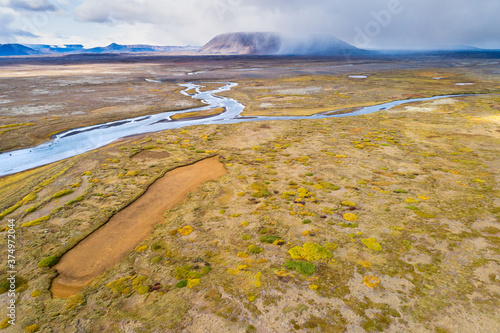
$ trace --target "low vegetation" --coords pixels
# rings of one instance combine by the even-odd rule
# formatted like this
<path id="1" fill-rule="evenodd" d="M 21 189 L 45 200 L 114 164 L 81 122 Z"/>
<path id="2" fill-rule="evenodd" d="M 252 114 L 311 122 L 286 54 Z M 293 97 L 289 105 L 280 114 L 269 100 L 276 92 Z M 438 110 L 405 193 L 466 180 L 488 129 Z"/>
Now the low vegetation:
<path id="1" fill-rule="evenodd" d="M 17 286 L 19 327 L 26 328 L 36 324 L 38 331 L 63 331 L 69 328 L 103 332 L 126 331 L 298 331 L 342 332 L 349 330 L 372 332 L 399 332 L 403 331 L 444 332 L 460 327 L 465 331 L 486 331 L 498 328 L 497 311 L 500 305 L 498 266 L 499 231 L 499 139 L 500 98 L 493 95 L 454 98 L 409 105 L 364 116 L 296 121 L 275 121 L 189 127 L 127 139 L 60 163 L 0 179 L 2 219 L 0 229 L 5 236 L 8 218 L 16 220 L 19 247 L 17 268 L 26 282 Z M 165 222 L 152 228 L 150 236 L 114 266 L 69 300 L 51 299 L 49 289 L 59 257 L 140 196 L 157 179 L 167 171 L 217 154 L 229 173 L 194 190 L 183 203 L 165 212 Z M 403 83 L 407 83 L 405 94 L 413 93 L 439 73 L 427 72 L 386 73 L 349 90 L 368 89 L 366 102 L 381 102 L 374 84 L 389 81 L 395 98 L 401 97 Z M 154 146 L 155 151 L 170 153 L 161 159 L 134 159 L 135 154 Z M 278 80 L 277 85 L 312 85 L 312 76 Z M 257 88 L 266 82 L 243 83 L 236 94 L 242 94 L 248 87 Z M 424 95 L 431 91 L 445 92 L 442 82 L 432 87 L 422 87 Z M 339 95 L 349 95 L 343 79 L 338 79 L 339 90 Z M 57 200 L 53 196 L 64 189 L 73 190 Z M 462 74 L 451 70 L 450 78 L 460 79 Z M 0 287 L 6 289 L 7 274 L 3 274 Z M 333 85 L 335 79 L 317 77 Z"/>

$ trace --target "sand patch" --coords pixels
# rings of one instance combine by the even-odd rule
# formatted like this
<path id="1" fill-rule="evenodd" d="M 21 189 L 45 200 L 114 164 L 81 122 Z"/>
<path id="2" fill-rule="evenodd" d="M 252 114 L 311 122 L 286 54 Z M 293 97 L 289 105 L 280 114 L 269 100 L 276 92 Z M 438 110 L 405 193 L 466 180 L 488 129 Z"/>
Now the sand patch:
<path id="1" fill-rule="evenodd" d="M 196 190 L 203 182 L 217 179 L 227 172 L 223 165 L 219 162 L 218 157 L 212 157 L 201 161 L 189 166 L 181 167 L 169 172 L 150 186 L 146 192 L 137 200 L 111 218 L 105 225 L 89 236 L 62 257 L 60 261 L 55 267 L 60 275 L 52 281 L 51 292 L 54 297 L 64 298 L 72 296 L 82 288 L 87 285 L 95 278 L 114 265 L 133 250 L 139 243 L 149 236 L 155 224 L 163 223 L 163 215 L 166 210 L 171 209 L 184 200 L 189 192 Z"/>

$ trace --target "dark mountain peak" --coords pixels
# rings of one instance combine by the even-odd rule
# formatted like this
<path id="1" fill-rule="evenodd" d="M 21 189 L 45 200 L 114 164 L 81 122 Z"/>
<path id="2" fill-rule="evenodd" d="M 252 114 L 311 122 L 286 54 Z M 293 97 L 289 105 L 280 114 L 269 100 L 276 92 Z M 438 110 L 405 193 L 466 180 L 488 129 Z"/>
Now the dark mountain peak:
<path id="1" fill-rule="evenodd" d="M 239 32 L 235 33 L 227 33 L 216 36 L 199 51 L 203 53 L 213 54 L 215 53 L 228 54 L 273 54 L 278 53 L 281 47 L 281 39 L 279 34 L 270 32 Z"/>
<path id="2" fill-rule="evenodd" d="M 357 48 L 331 35 L 325 34 L 302 34 L 300 35 L 282 34 L 274 32 L 238 32 L 221 34 L 215 37 L 199 50 L 205 54 L 236 54 L 259 55 L 328 55 L 349 52 L 359 51 Z"/>

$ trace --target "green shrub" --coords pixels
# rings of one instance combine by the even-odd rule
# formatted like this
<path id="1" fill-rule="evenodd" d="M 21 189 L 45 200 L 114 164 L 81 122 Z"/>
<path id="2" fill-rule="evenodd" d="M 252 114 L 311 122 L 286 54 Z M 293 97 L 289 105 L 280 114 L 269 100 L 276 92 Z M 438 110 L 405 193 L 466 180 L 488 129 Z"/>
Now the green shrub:
<path id="1" fill-rule="evenodd" d="M 1 220 L 6 216 L 18 209 L 18 208 L 22 206 L 22 202 L 19 202 L 14 205 L 6 209 L 1 213 L 0 214 L 0 220 Z"/>
<path id="2" fill-rule="evenodd" d="M 49 268 L 57 264 L 59 260 L 59 257 L 57 256 L 50 256 L 45 258 L 38 263 L 38 267 L 42 268 L 47 267 Z"/>
<path id="3" fill-rule="evenodd" d="M 201 270 L 201 272 L 202 276 L 208 274 L 210 271 L 211 273 L 212 268 L 209 266 L 204 266 Z"/>
<path id="4" fill-rule="evenodd" d="M 32 213 L 38 209 L 36 208 L 38 207 L 34 206 L 32 207 L 31 207 L 25 210 L 26 213 L 28 214 Z"/>
<path id="5" fill-rule="evenodd" d="M 205 266 L 200 269 L 201 268 L 194 268 L 194 266 L 190 265 L 184 265 L 186 266 L 177 267 L 174 271 L 174 275 L 178 280 L 191 279 L 198 279 L 207 274 L 211 271 L 211 267 L 209 266 Z"/>
<path id="6" fill-rule="evenodd" d="M 69 201 L 64 205 L 72 205 L 72 204 L 80 202 L 84 200 L 86 198 L 83 196 L 79 196 L 74 199 Z"/>
<path id="7" fill-rule="evenodd" d="M 150 288 L 148 287 L 150 286 L 142 286 L 138 288 L 137 291 L 138 293 L 142 295 L 143 294 L 148 293 Z"/>
<path id="8" fill-rule="evenodd" d="M 45 221 L 49 220 L 49 216 L 44 216 L 44 217 L 22 224 L 21 227 L 28 227 L 38 225 Z"/>
<path id="9" fill-rule="evenodd" d="M 263 252 L 263 248 L 260 247 L 255 245 L 251 245 L 248 247 L 248 251 L 253 254 L 258 254 L 262 252 Z"/>
<path id="10" fill-rule="evenodd" d="M 31 193 L 29 194 L 22 199 L 23 204 L 26 204 L 36 199 L 36 193 Z"/>
<path id="11" fill-rule="evenodd" d="M 138 286 L 145 282 L 147 280 L 147 276 L 139 276 L 135 277 L 132 281 L 132 286 Z"/>
<path id="12" fill-rule="evenodd" d="M 315 273 L 316 267 L 314 264 L 308 262 L 300 261 L 288 260 L 285 264 L 285 266 L 289 269 L 295 270 L 300 274 L 307 276 L 310 276 Z"/>
<path id="13" fill-rule="evenodd" d="M 68 189 L 64 190 L 58 192 L 53 195 L 54 200 L 55 199 L 60 198 L 64 196 L 68 195 L 74 192 L 74 190 Z"/>
<path id="14" fill-rule="evenodd" d="M 159 243 L 155 243 L 151 246 L 151 250 L 154 251 L 161 251 L 166 249 L 166 248 L 163 243 L 157 242 Z"/>
<path id="15" fill-rule="evenodd" d="M 10 290 L 10 281 L 6 279 L 10 276 L 5 276 L 0 279 L 0 294 L 2 294 Z M 15 289 L 17 289 L 21 287 L 26 285 L 28 281 L 25 279 L 21 277 L 17 276 L 15 282 Z"/>
<path id="16" fill-rule="evenodd" d="M 183 288 L 187 286 L 188 282 L 188 280 L 186 279 L 182 280 L 179 280 L 181 281 L 177 282 L 175 286 L 178 288 Z"/>
<path id="17" fill-rule="evenodd" d="M 272 193 L 268 190 L 266 189 L 264 189 L 257 192 L 254 192 L 251 196 L 255 198 L 259 198 L 271 196 Z"/>
<path id="18" fill-rule="evenodd" d="M 158 257 L 154 257 L 151 261 L 153 263 L 157 263 L 161 262 L 162 258 L 162 256 L 156 256 Z"/>
<path id="19" fill-rule="evenodd" d="M 301 222 L 304 224 L 309 224 L 313 222 L 309 219 L 306 219 Z"/>
<path id="20" fill-rule="evenodd" d="M 278 236 L 270 235 L 260 236 L 260 242 L 262 243 L 266 243 L 271 244 L 279 238 Z"/>
<path id="21" fill-rule="evenodd" d="M 259 234 L 266 234 L 271 232 L 272 231 L 268 228 L 263 228 L 259 230 Z"/>

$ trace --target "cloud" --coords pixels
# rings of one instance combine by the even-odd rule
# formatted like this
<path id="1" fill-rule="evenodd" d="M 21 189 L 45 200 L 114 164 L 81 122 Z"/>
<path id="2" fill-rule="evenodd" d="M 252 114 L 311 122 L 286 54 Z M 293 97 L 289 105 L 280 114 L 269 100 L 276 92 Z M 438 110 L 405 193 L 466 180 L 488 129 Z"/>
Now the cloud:
<path id="1" fill-rule="evenodd" d="M 48 0 L 10 0 L 10 5 L 13 9 L 33 11 L 56 11 L 57 9 L 55 5 L 53 4 Z"/>
<path id="2" fill-rule="evenodd" d="M 360 31 L 370 38 L 365 47 L 423 47 L 441 44 L 486 42 L 499 39 L 500 31 L 494 13 L 500 12 L 500 2 L 496 0 L 477 0 L 472 3 L 468 0 L 443 0 L 439 1 L 427 0 L 353 0 L 349 1 L 331 0 L 255 0 L 251 1 L 237 0 L 194 0 L 174 1 L 142 0 L 84 0 L 75 12 L 77 19 L 83 22 L 94 22 L 112 24 L 150 24 L 156 26 L 158 31 L 163 31 L 163 40 L 168 36 L 177 36 L 189 43 L 202 44 L 214 35 L 225 32 L 240 31 L 324 32 L 332 34 L 351 43 L 355 43 Z M 382 15 L 389 12 L 391 17 Z"/>
<path id="3" fill-rule="evenodd" d="M 12 27 L 13 23 L 17 21 L 19 17 L 19 15 L 16 11 L 11 8 L 5 7 L 0 7 L 0 21 L 2 24 L 0 27 L 0 39 L 6 42 L 12 43 L 16 41 L 18 37 L 37 37 L 31 33 L 24 30 Z"/>
<path id="4" fill-rule="evenodd" d="M 500 48 L 500 26 L 495 15 L 500 12 L 500 1 L 496 0 L 404 0 L 259 0 L 185 0 L 181 1 L 167 0 L 0 0 L 0 7 L 12 10 L 20 22 L 2 20 L 0 37 L 8 35 L 13 38 L 23 30 L 28 30 L 38 35 L 57 35 L 66 42 L 70 36 L 81 35 L 81 39 L 102 42 L 115 41 L 119 43 L 145 42 L 166 45 L 202 45 L 219 33 L 243 31 L 272 31 L 293 33 L 328 33 L 357 46 L 368 48 L 423 48 L 454 44 L 468 44 L 481 47 L 490 46 Z M 50 17 L 47 23 L 32 30 L 23 28 L 23 19 L 42 14 Z M 37 16 L 37 22 L 42 20 Z"/>

